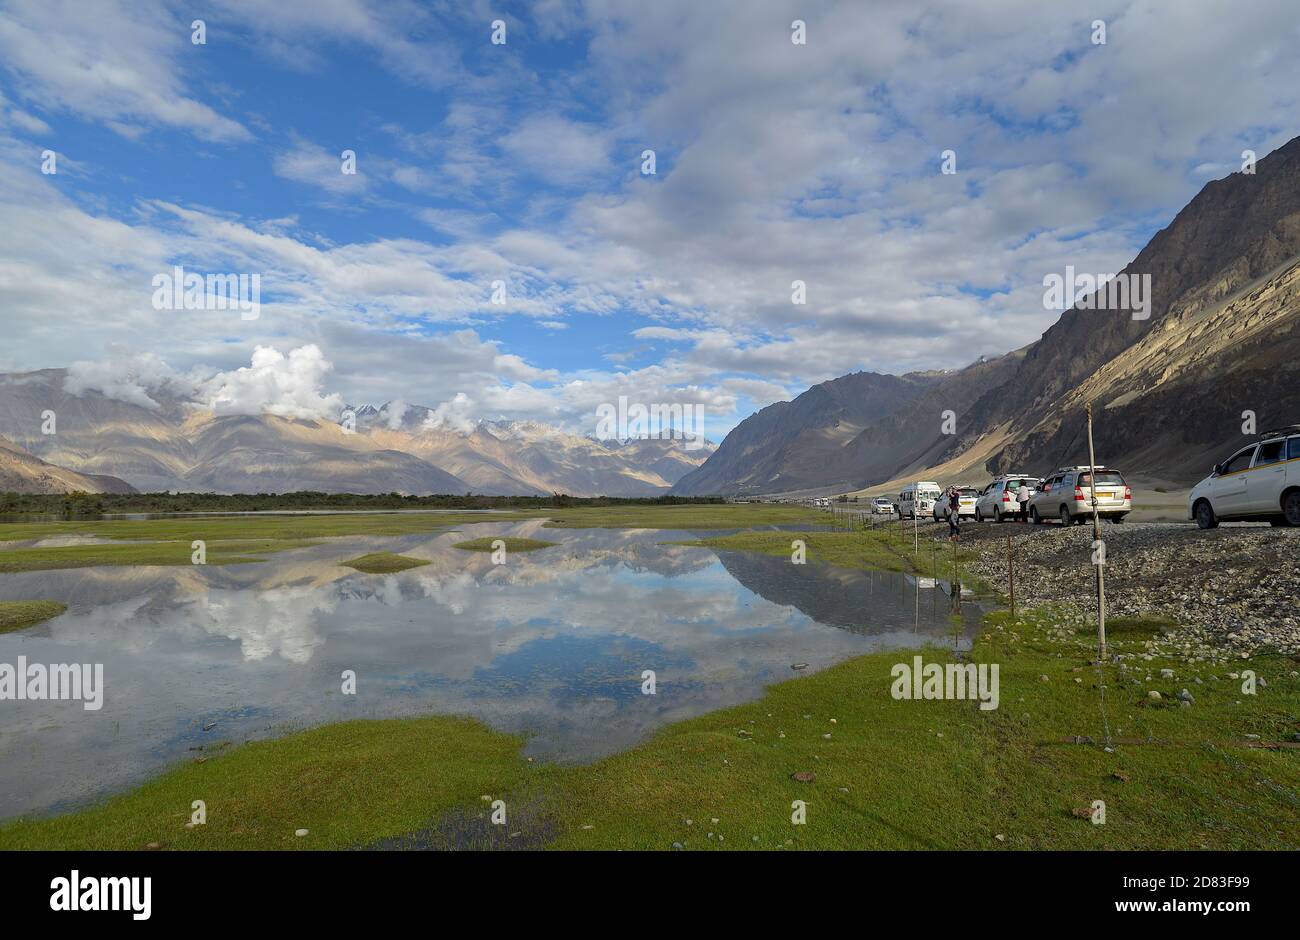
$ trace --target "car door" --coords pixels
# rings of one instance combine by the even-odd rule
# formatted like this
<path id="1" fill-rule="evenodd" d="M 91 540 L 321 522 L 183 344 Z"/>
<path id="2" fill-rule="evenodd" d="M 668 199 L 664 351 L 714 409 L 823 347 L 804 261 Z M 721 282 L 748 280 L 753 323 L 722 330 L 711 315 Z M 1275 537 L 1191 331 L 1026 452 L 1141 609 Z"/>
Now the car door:
<path id="1" fill-rule="evenodd" d="M 1075 473 L 1063 474 L 1057 485 L 1053 487 L 1053 493 L 1058 497 L 1051 502 L 1054 507 L 1053 517 L 1059 516 L 1062 504 L 1073 515 L 1078 515 L 1077 504 L 1074 498 Z"/>
<path id="2" fill-rule="evenodd" d="M 1055 518 L 1060 510 L 1053 507 L 1052 500 L 1059 496 L 1058 488 L 1061 483 L 1061 476 L 1055 475 L 1046 480 L 1041 490 L 1032 497 L 1031 503 L 1040 518 Z"/>
<path id="3" fill-rule="evenodd" d="M 1249 512 L 1247 494 L 1247 477 L 1257 446 L 1252 445 L 1238 452 L 1222 465 L 1222 471 L 1215 479 L 1210 498 L 1213 509 L 1218 516 L 1240 515 Z"/>
<path id="4" fill-rule="evenodd" d="M 1251 471 L 1243 475 L 1246 479 L 1246 509 L 1252 513 L 1280 512 L 1281 495 L 1284 488 L 1287 468 L 1285 462 L 1286 441 L 1282 439 L 1264 441 L 1258 446 Z"/>

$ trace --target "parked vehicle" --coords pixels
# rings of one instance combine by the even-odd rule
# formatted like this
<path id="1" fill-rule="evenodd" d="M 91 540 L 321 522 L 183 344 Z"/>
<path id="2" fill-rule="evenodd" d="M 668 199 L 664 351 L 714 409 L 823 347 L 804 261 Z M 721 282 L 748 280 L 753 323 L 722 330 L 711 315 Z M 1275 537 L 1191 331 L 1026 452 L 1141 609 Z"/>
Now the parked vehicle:
<path id="1" fill-rule="evenodd" d="M 1215 467 L 1210 475 L 1195 486 L 1189 495 L 1189 516 L 1203 529 L 1215 528 L 1221 520 L 1268 520 L 1274 525 L 1300 526 L 1300 424 L 1262 433 L 1259 440 L 1241 449 Z"/>
<path id="2" fill-rule="evenodd" d="M 1092 515 L 1093 484 L 1090 467 L 1086 466 L 1062 467 L 1043 480 L 1041 489 L 1031 498 L 1028 509 L 1031 523 L 1038 524 L 1049 519 L 1059 519 L 1062 524 L 1067 525 L 1086 522 Z M 1132 509 L 1131 489 L 1118 470 L 1097 465 L 1095 490 L 1098 516 L 1119 524 Z"/>
<path id="3" fill-rule="evenodd" d="M 975 504 L 980 494 L 978 489 L 966 486 L 958 487 L 959 506 L 958 511 L 959 517 L 975 517 Z M 933 510 L 933 517 L 935 521 L 944 521 L 948 518 L 949 506 L 947 491 L 945 490 L 935 504 Z"/>
<path id="4" fill-rule="evenodd" d="M 988 518 L 1000 523 L 1007 518 L 1016 518 L 1020 510 L 1018 495 L 1022 486 L 1029 487 L 1031 495 L 1035 493 L 1039 482 L 1038 478 L 1023 474 L 1004 474 L 997 477 L 982 491 L 975 503 L 975 520 L 981 522 Z"/>
<path id="5" fill-rule="evenodd" d="M 917 518 L 932 514 L 935 501 L 941 497 L 942 492 L 937 483 L 929 481 L 921 481 L 914 484 L 910 484 L 900 493 L 897 510 L 899 519 L 908 518 Z"/>
<path id="6" fill-rule="evenodd" d="M 871 510 L 873 514 L 892 514 L 896 511 L 892 500 L 886 497 L 878 497 L 873 500 Z"/>

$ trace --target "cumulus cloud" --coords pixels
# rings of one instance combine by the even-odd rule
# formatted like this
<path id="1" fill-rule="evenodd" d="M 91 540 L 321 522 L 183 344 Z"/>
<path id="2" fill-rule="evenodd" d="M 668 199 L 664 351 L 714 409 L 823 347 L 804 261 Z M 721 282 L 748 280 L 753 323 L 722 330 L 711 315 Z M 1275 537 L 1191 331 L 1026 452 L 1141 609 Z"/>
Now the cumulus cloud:
<path id="1" fill-rule="evenodd" d="M 322 394 L 322 382 L 332 367 L 318 347 L 313 344 L 291 350 L 287 356 L 271 346 L 256 346 L 250 366 L 219 373 L 202 383 L 197 393 L 201 402 L 218 415 L 250 415 L 267 414 L 292 418 L 333 418 L 341 412 L 344 400 L 338 393 Z"/>
<path id="2" fill-rule="evenodd" d="M 476 412 L 475 403 L 464 393 L 458 392 L 452 399 L 442 402 L 429 412 L 424 419 L 423 426 L 428 429 L 448 429 L 467 433 L 473 429 L 476 421 Z"/>

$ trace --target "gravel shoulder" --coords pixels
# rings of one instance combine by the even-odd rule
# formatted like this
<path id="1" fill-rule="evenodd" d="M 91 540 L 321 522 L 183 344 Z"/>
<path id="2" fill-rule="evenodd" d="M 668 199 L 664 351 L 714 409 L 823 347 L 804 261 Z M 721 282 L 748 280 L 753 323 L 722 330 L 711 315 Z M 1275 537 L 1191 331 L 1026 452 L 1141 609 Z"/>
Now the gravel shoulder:
<path id="1" fill-rule="evenodd" d="M 1160 642 L 1162 652 L 1193 658 L 1251 655 L 1269 650 L 1300 657 L 1300 530 L 1253 524 L 1225 525 L 1207 532 L 1189 524 L 1126 522 L 1120 525 L 1102 522 L 1101 537 L 1105 547 L 1105 577 L 1108 618 L 1155 616 L 1177 621 Z M 980 552 L 973 572 L 1005 593 L 1007 584 L 1007 535 L 1014 555 L 1017 603 L 1026 607 L 1046 603 L 1062 604 L 1088 616 L 1096 616 L 1092 524 L 1064 528 L 1058 525 L 964 523 L 961 543 Z M 945 537 L 947 526 L 923 527 L 923 537 Z"/>

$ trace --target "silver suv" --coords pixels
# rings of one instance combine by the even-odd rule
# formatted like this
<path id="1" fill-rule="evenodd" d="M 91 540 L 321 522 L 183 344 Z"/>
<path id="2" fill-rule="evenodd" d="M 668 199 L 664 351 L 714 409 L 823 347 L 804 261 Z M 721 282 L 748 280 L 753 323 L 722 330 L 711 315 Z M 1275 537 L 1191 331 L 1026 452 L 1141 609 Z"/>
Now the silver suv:
<path id="1" fill-rule="evenodd" d="M 1030 502 L 1028 510 L 1031 522 L 1037 524 L 1049 519 L 1058 519 L 1065 525 L 1085 522 L 1092 514 L 1092 492 L 1090 466 L 1062 467 L 1047 478 Z M 1097 465 L 1095 491 L 1098 515 L 1118 524 L 1132 509 L 1131 488 L 1118 471 Z"/>

